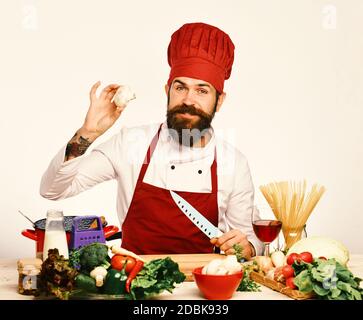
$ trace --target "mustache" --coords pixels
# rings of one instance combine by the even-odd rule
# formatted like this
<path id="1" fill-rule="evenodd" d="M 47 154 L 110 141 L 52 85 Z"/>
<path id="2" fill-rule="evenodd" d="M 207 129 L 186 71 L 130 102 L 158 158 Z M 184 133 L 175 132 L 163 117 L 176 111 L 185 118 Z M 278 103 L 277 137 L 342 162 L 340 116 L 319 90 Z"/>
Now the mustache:
<path id="1" fill-rule="evenodd" d="M 199 137 L 195 136 L 195 129 L 203 135 L 203 131 L 209 128 L 214 115 L 214 111 L 211 115 L 197 108 L 192 105 L 187 105 L 183 103 L 175 106 L 171 109 L 167 110 L 167 124 L 169 129 L 173 129 L 173 133 L 176 132 L 172 136 L 174 140 L 178 141 L 180 145 L 184 145 L 189 147 L 194 145 L 195 142 L 200 140 L 200 135 Z M 183 119 L 178 119 L 176 114 L 184 114 L 186 113 L 193 115 L 199 116 L 199 119 L 193 123 L 192 121 Z M 184 131 L 189 130 L 189 133 Z"/>
<path id="2" fill-rule="evenodd" d="M 212 118 L 210 114 L 206 113 L 203 111 L 199 109 L 198 109 L 192 105 L 180 104 L 167 111 L 167 115 L 174 115 L 178 113 L 187 113 L 191 115 L 196 115 L 202 117 L 200 118 L 204 118 L 211 119 Z"/>

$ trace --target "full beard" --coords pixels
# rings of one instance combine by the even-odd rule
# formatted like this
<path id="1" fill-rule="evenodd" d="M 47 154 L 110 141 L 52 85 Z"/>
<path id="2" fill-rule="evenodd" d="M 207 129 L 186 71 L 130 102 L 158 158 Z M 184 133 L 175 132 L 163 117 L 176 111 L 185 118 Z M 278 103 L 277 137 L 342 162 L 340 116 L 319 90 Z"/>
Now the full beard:
<path id="1" fill-rule="evenodd" d="M 167 111 L 167 123 L 170 133 L 174 140 L 178 141 L 180 145 L 183 145 L 188 147 L 192 147 L 201 139 L 208 133 L 208 129 L 211 127 L 211 123 L 215 113 L 215 110 L 210 114 L 198 109 L 191 105 L 182 104 L 178 105 Z M 179 116 L 182 114 L 188 114 L 194 117 L 187 117 Z"/>

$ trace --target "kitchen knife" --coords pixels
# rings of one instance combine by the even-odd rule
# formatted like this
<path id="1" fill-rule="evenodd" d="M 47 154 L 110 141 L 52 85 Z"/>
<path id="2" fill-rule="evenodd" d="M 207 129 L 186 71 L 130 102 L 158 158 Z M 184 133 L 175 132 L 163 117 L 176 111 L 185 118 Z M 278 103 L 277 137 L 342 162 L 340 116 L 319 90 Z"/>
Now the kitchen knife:
<path id="1" fill-rule="evenodd" d="M 176 193 L 171 190 L 170 189 L 170 193 L 174 201 L 181 211 L 210 239 L 221 236 L 223 233 L 209 221 L 199 212 L 190 204 L 184 199 Z"/>

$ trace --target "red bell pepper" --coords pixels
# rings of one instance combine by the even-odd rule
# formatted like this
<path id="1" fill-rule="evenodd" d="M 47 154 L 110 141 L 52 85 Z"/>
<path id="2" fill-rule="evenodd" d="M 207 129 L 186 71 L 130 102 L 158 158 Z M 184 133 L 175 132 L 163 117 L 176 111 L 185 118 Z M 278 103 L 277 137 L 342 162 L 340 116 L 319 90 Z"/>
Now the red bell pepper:
<path id="1" fill-rule="evenodd" d="M 131 284 L 132 281 L 142 269 L 144 265 L 144 262 L 140 260 L 137 260 L 135 265 L 129 274 L 127 278 L 125 288 L 126 286 L 126 292 L 130 294 Z"/>

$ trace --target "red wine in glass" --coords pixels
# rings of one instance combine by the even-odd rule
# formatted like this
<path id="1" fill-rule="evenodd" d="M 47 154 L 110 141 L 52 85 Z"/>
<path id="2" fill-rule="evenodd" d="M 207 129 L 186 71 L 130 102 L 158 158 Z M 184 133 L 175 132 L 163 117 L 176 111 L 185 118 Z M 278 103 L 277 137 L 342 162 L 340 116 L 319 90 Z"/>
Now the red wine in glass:
<path id="1" fill-rule="evenodd" d="M 265 255 L 269 257 L 269 244 L 276 239 L 281 229 L 282 225 L 283 224 L 279 221 L 275 220 L 255 220 L 257 221 L 253 221 L 253 229 L 255 233 L 259 240 L 261 240 L 265 245 Z"/>

